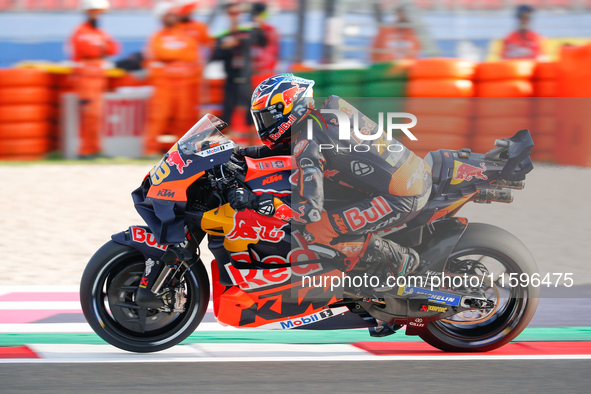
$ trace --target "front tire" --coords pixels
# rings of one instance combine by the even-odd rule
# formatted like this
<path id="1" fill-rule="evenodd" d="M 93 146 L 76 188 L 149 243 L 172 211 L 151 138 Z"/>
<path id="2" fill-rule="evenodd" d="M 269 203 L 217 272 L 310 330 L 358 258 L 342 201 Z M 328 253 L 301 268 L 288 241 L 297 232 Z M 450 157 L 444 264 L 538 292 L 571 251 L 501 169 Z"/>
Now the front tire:
<path id="1" fill-rule="evenodd" d="M 420 336 L 427 343 L 442 350 L 452 352 L 485 352 L 501 347 L 518 336 L 529 323 L 534 315 L 538 304 L 540 288 L 532 285 L 530 280 L 527 286 L 507 287 L 502 287 L 499 278 L 492 284 L 497 294 L 501 294 L 497 299 L 497 308 L 488 315 L 483 314 L 480 318 L 462 320 L 461 313 L 452 318 L 429 323 L 427 327 L 428 331 Z M 538 271 L 534 258 L 524 244 L 510 233 L 498 227 L 480 223 L 470 223 L 452 252 L 448 261 L 467 259 L 474 259 L 474 256 L 483 256 L 479 261 L 489 262 L 494 268 L 495 274 L 506 275 L 512 273 L 525 274 L 530 278 Z"/>
<path id="2" fill-rule="evenodd" d="M 121 349 L 133 352 L 154 352 L 170 348 L 187 338 L 201 322 L 206 312 L 210 294 L 208 276 L 200 259 L 189 268 L 183 278 L 184 293 L 187 299 L 183 313 L 169 313 L 140 307 L 133 301 L 144 269 L 144 256 L 138 251 L 128 246 L 109 241 L 95 253 L 89 262 L 83 274 L 80 287 L 80 301 L 85 318 L 96 333 L 107 342 Z"/>

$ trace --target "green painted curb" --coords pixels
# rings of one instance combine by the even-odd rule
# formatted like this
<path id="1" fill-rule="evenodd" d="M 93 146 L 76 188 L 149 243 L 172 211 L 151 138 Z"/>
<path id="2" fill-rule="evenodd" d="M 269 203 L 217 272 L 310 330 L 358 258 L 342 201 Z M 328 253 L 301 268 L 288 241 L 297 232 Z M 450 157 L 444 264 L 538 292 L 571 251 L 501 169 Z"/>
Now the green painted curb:
<path id="1" fill-rule="evenodd" d="M 371 338 L 365 330 L 318 331 L 308 330 L 269 331 L 242 330 L 244 331 L 209 331 L 195 332 L 185 340 L 182 344 L 201 343 L 272 343 L 311 344 L 343 344 L 364 341 L 404 342 L 421 342 L 421 338 L 414 336 L 406 336 L 403 331 L 386 338 Z M 0 333 L 0 346 L 13 346 L 29 344 L 106 344 L 103 340 L 94 333 Z M 591 327 L 568 327 L 546 328 L 535 327 L 525 329 L 516 340 L 520 342 L 529 341 L 591 341 Z"/>

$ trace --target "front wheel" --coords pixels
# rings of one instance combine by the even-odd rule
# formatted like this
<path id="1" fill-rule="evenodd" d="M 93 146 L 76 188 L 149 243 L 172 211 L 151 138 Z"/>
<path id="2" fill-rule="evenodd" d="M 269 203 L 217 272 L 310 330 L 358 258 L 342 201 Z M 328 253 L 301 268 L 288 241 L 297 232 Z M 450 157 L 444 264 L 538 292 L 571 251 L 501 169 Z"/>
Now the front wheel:
<path id="1" fill-rule="evenodd" d="M 516 286 L 510 286 L 512 272 L 524 279 L 538 273 L 534 258 L 524 244 L 509 232 L 495 226 L 478 223 L 470 224 L 450 255 L 446 268 L 447 273 L 451 267 L 466 265 L 482 264 L 493 279 L 487 292 L 487 298 L 495 303 L 494 308 L 485 310 L 472 310 L 460 313 L 449 318 L 429 323 L 427 332 L 420 335 L 424 341 L 441 350 L 455 352 L 483 352 L 499 348 L 517 337 L 529 323 L 535 312 L 538 304 L 540 289 L 532 285 L 530 280 L 521 282 Z"/>
<path id="2" fill-rule="evenodd" d="M 89 262 L 82 276 L 80 291 L 81 306 L 86 319 L 95 332 L 103 339 L 114 346 L 131 352 L 155 352 L 169 348 L 181 342 L 193 332 L 205 315 L 209 300 L 209 283 L 206 271 L 200 260 L 190 266 L 183 262 L 183 267 L 186 271 L 177 287 L 181 289 L 186 301 L 183 312 L 165 312 L 158 310 L 139 307 L 135 302 L 135 295 L 143 273 L 145 264 L 143 254 L 128 246 L 109 241 L 95 253 Z"/>

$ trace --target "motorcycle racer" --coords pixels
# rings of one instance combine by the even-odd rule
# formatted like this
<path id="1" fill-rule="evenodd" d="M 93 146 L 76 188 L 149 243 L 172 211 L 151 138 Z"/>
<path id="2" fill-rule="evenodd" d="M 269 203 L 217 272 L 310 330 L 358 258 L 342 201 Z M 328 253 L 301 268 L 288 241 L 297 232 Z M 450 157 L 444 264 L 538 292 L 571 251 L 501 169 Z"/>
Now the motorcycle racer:
<path id="1" fill-rule="evenodd" d="M 366 144 L 367 152 L 356 152 L 349 141 L 339 140 L 339 117 L 332 113 L 322 113 L 324 122 L 313 122 L 312 139 L 308 139 L 305 119 L 318 111 L 313 110 L 312 89 L 315 82 L 287 74 L 272 77 L 262 82 L 254 91 L 251 103 L 251 112 L 260 138 L 265 145 L 240 150 L 239 155 L 255 158 L 292 154 L 297 164 L 291 177 L 294 184 L 290 203 L 292 224 L 305 226 L 304 234 L 309 243 L 328 245 L 346 255 L 349 271 L 359 262 L 379 267 L 385 262 L 390 276 L 406 275 L 415 271 L 420 262 L 418 254 L 411 248 L 403 247 L 378 235 L 377 231 L 402 225 L 416 216 L 426 203 L 431 189 L 431 174 L 429 165 L 395 140 L 387 141 L 390 146 L 396 146 L 395 151 Z M 253 209 L 260 212 L 263 205 L 270 206 L 271 197 L 256 194 L 244 189 L 236 189 L 228 195 L 231 206 L 236 209 Z M 357 119 L 360 129 L 368 128 L 374 135 L 377 125 L 344 100 L 336 96 L 330 96 L 320 109 L 340 110 Z M 328 192 L 334 193 L 335 188 L 340 194 L 363 190 L 364 198 L 346 203 L 327 202 L 324 195 Z M 370 142 L 352 140 L 359 145 Z M 325 150 L 328 145 L 338 149 Z M 380 286 L 381 290 L 388 290 L 388 286 Z M 268 209 L 269 216 L 276 213 Z"/>

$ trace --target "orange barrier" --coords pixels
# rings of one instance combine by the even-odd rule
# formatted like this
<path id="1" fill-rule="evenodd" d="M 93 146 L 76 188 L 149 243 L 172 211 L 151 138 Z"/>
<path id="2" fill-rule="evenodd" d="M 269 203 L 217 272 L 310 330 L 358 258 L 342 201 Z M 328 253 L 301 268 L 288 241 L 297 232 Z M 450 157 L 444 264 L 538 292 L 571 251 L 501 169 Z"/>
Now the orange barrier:
<path id="1" fill-rule="evenodd" d="M 531 79 L 536 65 L 535 61 L 527 60 L 501 60 L 503 61 L 489 62 L 483 62 L 478 64 L 475 71 L 474 79 L 478 81 L 493 81 L 502 80 L 525 79 Z"/>
<path id="2" fill-rule="evenodd" d="M 513 80 L 503 80 L 479 82 L 476 85 L 476 97 L 530 97 L 533 93 L 533 87 L 531 82 L 526 80 L 520 80 L 517 79 Z"/>
<path id="3" fill-rule="evenodd" d="M 472 97 L 474 94 L 474 87 L 472 81 L 468 80 L 438 79 L 426 79 L 410 80 L 407 86 L 407 97 Z"/>
<path id="4" fill-rule="evenodd" d="M 400 139 L 400 142 L 410 149 L 419 157 L 424 157 L 428 152 L 440 149 L 451 149 L 458 150 L 467 147 L 465 136 L 458 135 L 442 134 L 431 133 L 431 134 L 416 133 L 415 135 L 418 139 L 417 141 L 413 141 L 405 136 Z M 413 129 L 413 135 L 414 133 L 414 127 Z"/>
<path id="5" fill-rule="evenodd" d="M 408 98 L 404 110 L 417 116 L 417 125 L 411 130 L 419 141 L 411 141 L 404 137 L 402 142 L 419 156 L 423 157 L 430 151 L 441 149 L 459 149 L 468 147 L 469 137 L 471 127 L 472 101 L 474 94 L 474 85 L 472 81 L 476 65 L 471 61 L 459 59 L 435 58 L 417 60 L 409 69 L 409 81 L 407 87 L 407 94 Z"/>
<path id="6" fill-rule="evenodd" d="M 408 97 L 405 102 L 405 108 L 407 112 L 414 114 L 451 116 L 464 117 L 469 118 L 472 114 L 473 98 L 449 98 L 443 99 L 439 98 L 419 97 Z"/>
<path id="7" fill-rule="evenodd" d="M 417 60 L 410 68 L 409 73 L 409 77 L 411 80 L 420 79 L 450 79 L 469 80 L 473 78 L 475 67 L 475 63 L 471 61 L 452 58 L 428 58 Z"/>
<path id="8" fill-rule="evenodd" d="M 38 104 L 49 104 L 55 101 L 55 93 L 48 87 L 0 87 L 0 105 Z"/>
<path id="9" fill-rule="evenodd" d="M 474 115 L 478 117 L 517 117 L 532 113 L 532 102 L 531 98 L 525 98 L 505 97 L 503 98 L 484 98 L 475 100 L 474 109 Z"/>
<path id="10" fill-rule="evenodd" d="M 12 69 L 0 69 L 0 160 L 14 160 L 39 159 L 50 150 L 50 120 L 56 113 L 57 108 L 52 106 L 56 99 L 56 93 L 52 88 L 55 82 L 53 76 L 45 71 L 26 68 L 16 68 Z"/>
<path id="11" fill-rule="evenodd" d="M 53 81 L 51 75 L 45 71 L 28 68 L 12 68 L 8 69 L 0 69 L 0 86 L 5 87 L 18 87 L 27 86 L 38 87 L 43 86 L 47 87 L 51 86 Z"/>
<path id="12" fill-rule="evenodd" d="M 475 137 L 486 136 L 491 136 L 497 138 L 497 139 L 508 138 L 515 134 L 518 130 L 525 129 L 530 129 L 532 124 L 529 114 L 524 114 L 523 116 L 494 118 L 494 117 L 477 118 L 475 121 Z"/>
<path id="13" fill-rule="evenodd" d="M 17 139 L 22 138 L 26 139 L 49 138 L 50 124 L 47 122 L 19 122 L 17 123 L 0 123 L 0 140 L 9 139 Z"/>
<path id="14" fill-rule="evenodd" d="M 10 159 L 11 156 L 22 156 L 24 155 L 39 158 L 49 150 L 49 140 L 46 138 L 27 138 L 25 139 L 21 138 L 19 139 L 0 139 L 0 158 L 6 158 Z"/>

